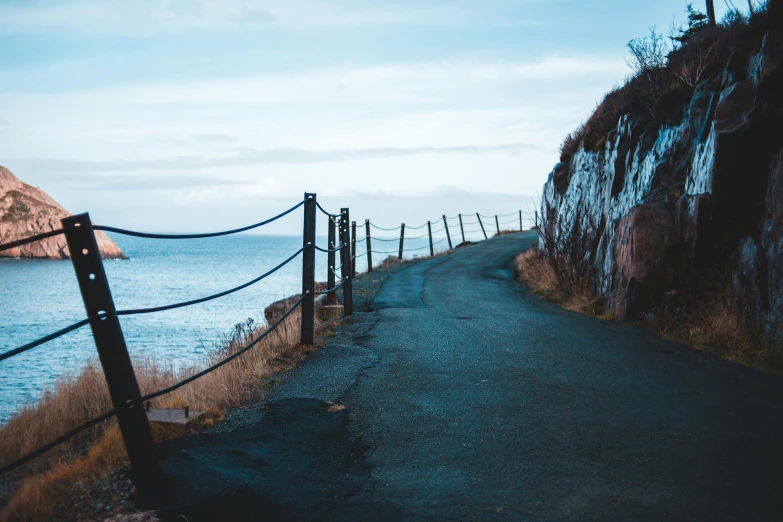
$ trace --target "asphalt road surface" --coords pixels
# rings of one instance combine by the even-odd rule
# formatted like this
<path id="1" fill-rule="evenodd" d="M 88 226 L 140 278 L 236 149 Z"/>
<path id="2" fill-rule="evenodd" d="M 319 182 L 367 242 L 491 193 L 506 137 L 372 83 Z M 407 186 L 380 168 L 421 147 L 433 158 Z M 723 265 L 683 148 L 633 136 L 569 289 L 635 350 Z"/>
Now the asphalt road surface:
<path id="1" fill-rule="evenodd" d="M 372 303 L 373 310 L 340 327 L 332 341 L 290 374 L 263 405 L 245 409 L 222 428 L 177 441 L 164 448 L 164 465 L 176 486 L 173 499 L 162 512 L 170 518 L 182 513 L 191 520 L 783 520 L 783 384 L 780 379 L 729 363 L 631 327 L 576 315 L 537 298 L 512 279 L 513 257 L 535 241 L 531 233 L 502 236 L 412 265 L 389 277 Z"/>

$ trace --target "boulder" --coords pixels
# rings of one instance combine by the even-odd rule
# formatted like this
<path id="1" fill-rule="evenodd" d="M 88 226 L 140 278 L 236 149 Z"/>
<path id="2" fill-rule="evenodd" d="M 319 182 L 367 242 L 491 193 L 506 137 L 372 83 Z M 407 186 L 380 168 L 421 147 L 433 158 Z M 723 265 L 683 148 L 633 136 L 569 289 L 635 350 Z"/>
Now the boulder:
<path id="1" fill-rule="evenodd" d="M 652 309 L 659 300 L 663 289 L 672 277 L 669 268 L 672 249 L 677 245 L 677 231 L 668 205 L 657 203 L 644 203 L 631 208 L 626 216 L 622 218 L 617 228 L 614 249 L 613 283 L 609 301 L 609 311 L 616 318 L 622 320 L 636 318 Z"/>
<path id="2" fill-rule="evenodd" d="M 556 191 L 560 194 L 564 194 L 569 185 L 571 176 L 570 175 L 571 171 L 569 162 L 561 162 L 556 164 L 552 172 L 551 177 Z"/>
<path id="3" fill-rule="evenodd" d="M 265 318 L 268 324 L 270 324 L 276 321 L 290 309 L 300 298 L 302 294 L 297 294 L 274 302 L 265 308 L 264 313 Z M 315 282 L 315 292 L 322 292 L 328 289 L 326 282 Z M 316 298 L 316 307 L 320 305 L 320 300 Z"/>

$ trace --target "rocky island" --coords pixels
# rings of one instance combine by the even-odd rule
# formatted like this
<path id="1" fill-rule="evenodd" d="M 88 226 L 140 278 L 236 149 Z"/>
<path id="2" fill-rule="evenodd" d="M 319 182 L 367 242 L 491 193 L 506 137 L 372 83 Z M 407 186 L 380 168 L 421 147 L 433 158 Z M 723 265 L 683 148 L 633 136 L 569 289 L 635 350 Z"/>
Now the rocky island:
<path id="1" fill-rule="evenodd" d="M 37 234 L 47 232 L 61 228 L 60 220 L 71 215 L 66 210 L 42 190 L 22 182 L 6 168 L 0 166 L 0 244 L 19 240 Z M 65 237 L 60 235 L 19 247 L 0 252 L 0 257 L 12 257 L 66 259 L 70 257 Z M 120 248 L 103 232 L 97 231 L 96 237 L 101 254 L 104 259 L 127 259 Z"/>

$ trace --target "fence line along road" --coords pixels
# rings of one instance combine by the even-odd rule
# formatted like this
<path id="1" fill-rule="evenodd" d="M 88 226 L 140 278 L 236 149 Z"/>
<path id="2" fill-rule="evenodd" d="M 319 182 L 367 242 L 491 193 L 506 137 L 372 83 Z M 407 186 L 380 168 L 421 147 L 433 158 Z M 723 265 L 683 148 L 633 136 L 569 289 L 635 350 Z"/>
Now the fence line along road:
<path id="1" fill-rule="evenodd" d="M 301 307 L 300 343 L 314 344 L 315 295 L 326 295 L 328 304 L 337 303 L 337 291 L 342 289 L 344 317 L 353 314 L 352 280 L 357 274 L 356 259 L 367 256 L 367 270 L 373 272 L 372 254 L 396 254 L 401 260 L 405 252 L 428 250 L 430 255 L 435 255 L 435 246 L 447 241 L 449 250 L 453 248 L 450 228 L 459 227 L 463 243 L 467 241 L 465 234 L 479 232 L 463 226 L 479 224 L 484 238 L 488 237 L 482 219 L 494 220 L 497 233 L 502 233 L 501 225 L 517 223 L 517 219 L 500 222 L 501 217 L 518 216 L 519 231 L 523 228 L 523 210 L 503 215 L 487 216 L 475 213 L 476 221 L 463 221 L 463 215 L 441 217 L 416 226 L 402 224 L 392 228 L 382 227 L 364 219 L 364 238 L 357 238 L 357 223 L 350 220 L 349 208 L 341 208 L 339 213 L 330 213 L 322 207 L 314 193 L 305 193 L 303 200 L 273 217 L 244 227 L 221 231 L 192 234 L 164 234 L 140 232 L 109 226 L 93 225 L 87 212 L 62 219 L 62 228 L 0 245 L 0 252 L 59 235 L 65 236 L 88 318 L 1 354 L 0 362 L 47 343 L 89 324 L 114 408 L 75 427 L 55 439 L 1 467 L 1 476 L 71 439 L 85 430 L 116 416 L 127 451 L 137 489 L 143 498 L 153 499 L 163 491 L 163 476 L 143 403 L 171 392 L 196 380 L 233 360 L 252 348 L 273 331 L 296 309 Z M 291 214 L 301 207 L 304 219 L 302 247 L 270 270 L 245 283 L 218 293 L 186 301 L 142 309 L 116 310 L 95 235 L 96 230 L 142 238 L 161 240 L 180 240 L 210 238 L 240 233 L 259 228 Z M 142 396 L 136 378 L 119 321 L 120 316 L 148 314 L 199 304 L 238 292 L 265 279 L 293 261 L 302 254 L 302 290 L 300 298 L 259 336 L 237 351 L 209 367 L 170 386 Z M 327 290 L 315 292 L 315 251 L 327 253 Z M 316 245 L 316 211 L 323 213 L 328 219 L 328 243 L 326 247 Z M 427 229 L 426 233 L 407 238 L 411 241 L 428 238 L 425 246 L 405 247 L 405 228 L 412 230 Z M 398 249 L 389 251 L 372 249 L 372 241 L 398 242 Z M 371 237 L 372 228 L 386 232 L 400 231 L 398 239 Z M 362 243 L 365 251 L 357 255 L 357 246 Z M 335 266 L 335 256 L 340 253 L 340 266 Z M 433 231 L 433 222 L 442 226 Z M 450 220 L 459 220 L 459 224 L 449 224 Z"/>

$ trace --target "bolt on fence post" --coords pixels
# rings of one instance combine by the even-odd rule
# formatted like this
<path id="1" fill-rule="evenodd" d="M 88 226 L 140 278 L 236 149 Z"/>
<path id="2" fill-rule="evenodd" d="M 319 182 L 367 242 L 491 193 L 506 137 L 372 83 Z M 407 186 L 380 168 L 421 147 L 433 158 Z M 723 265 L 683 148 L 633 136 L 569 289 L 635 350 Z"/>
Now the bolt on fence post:
<path id="1" fill-rule="evenodd" d="M 488 239 L 483 223 L 481 220 L 481 217 L 479 213 L 476 213 L 477 218 L 481 227 L 482 232 L 485 238 L 485 240 Z"/>
<path id="2" fill-rule="evenodd" d="M 462 216 L 463 215 L 459 214 L 459 219 L 461 234 L 462 238 L 462 242 L 465 243 L 465 235 L 463 223 Z"/>
<path id="3" fill-rule="evenodd" d="M 446 216 L 445 217 L 445 213 L 442 217 L 444 225 L 444 228 L 446 232 L 449 247 L 449 251 L 453 249 L 451 240 L 450 233 Z"/>
<path id="4" fill-rule="evenodd" d="M 127 349 L 89 215 L 85 213 L 68 217 L 61 220 L 67 243 L 96 346 L 129 460 L 135 484 L 142 498 L 152 500 L 161 496 L 163 489 L 163 475 L 138 384 Z"/>
<path id="5" fill-rule="evenodd" d="M 497 234 L 500 235 L 500 231 L 501 233 L 499 222 L 498 217 L 499 216 L 495 215 L 496 226 L 497 230 Z"/>
<path id="6" fill-rule="evenodd" d="M 429 238 L 430 256 L 434 256 L 433 240 L 432 236 L 431 223 L 429 220 L 427 223 Z"/>
<path id="7" fill-rule="evenodd" d="M 305 193 L 303 237 L 302 294 L 303 298 L 301 312 L 301 333 L 300 342 L 304 345 L 312 345 L 314 341 L 314 322 L 315 260 L 316 214 L 316 193 Z"/>
<path id="8" fill-rule="evenodd" d="M 336 247 L 335 234 L 335 225 L 333 216 L 328 216 L 328 250 L 330 250 L 327 255 L 328 259 L 327 282 L 327 289 L 333 289 L 335 285 L 335 275 L 334 271 L 335 265 L 335 252 L 333 251 Z M 327 302 L 330 306 L 336 304 L 336 292 L 333 290 L 328 292 L 327 297 Z"/>
<path id="9" fill-rule="evenodd" d="M 368 272 L 372 272 L 373 267 L 372 260 L 371 238 L 370 229 L 370 223 L 369 219 L 365 219 L 366 239 L 366 248 L 367 256 Z"/>
<path id="10" fill-rule="evenodd" d="M 353 314 L 353 309 L 351 269 L 351 260 L 352 254 L 349 241 L 350 237 L 349 226 L 349 208 L 341 208 L 340 232 L 341 242 L 345 245 L 341 252 L 341 258 L 342 264 L 341 273 L 344 281 L 343 288 L 344 315 L 349 316 Z"/>
<path id="11" fill-rule="evenodd" d="M 403 222 L 401 225 L 400 237 L 399 246 L 399 250 L 398 259 L 402 259 L 403 257 L 404 243 L 404 239 L 405 225 Z"/>
<path id="12" fill-rule="evenodd" d="M 523 229 L 523 223 L 522 210 L 519 210 L 519 221 L 520 231 L 524 230 Z"/>
<path id="13" fill-rule="evenodd" d="M 352 233 L 352 240 L 351 242 L 352 246 L 351 250 L 352 254 L 351 263 L 351 275 L 352 279 L 356 277 L 357 270 L 356 267 L 356 222 L 352 221 L 351 229 Z"/>

